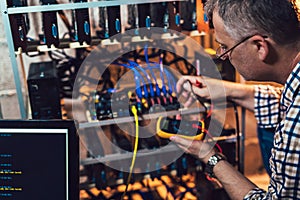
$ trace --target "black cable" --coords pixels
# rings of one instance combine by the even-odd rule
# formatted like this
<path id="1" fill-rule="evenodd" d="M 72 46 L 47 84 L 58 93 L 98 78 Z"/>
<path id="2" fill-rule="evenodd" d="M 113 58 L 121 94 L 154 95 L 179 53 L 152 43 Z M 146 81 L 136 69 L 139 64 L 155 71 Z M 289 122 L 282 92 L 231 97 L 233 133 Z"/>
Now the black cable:
<path id="1" fill-rule="evenodd" d="M 24 53 L 29 57 L 34 57 L 44 55 L 44 52 L 40 52 L 33 54 L 29 54 L 29 52 L 27 51 Z"/>
<path id="2" fill-rule="evenodd" d="M 204 107 L 205 111 L 206 114 L 208 110 L 208 109 L 204 102 L 209 102 L 209 101 L 203 98 L 196 94 L 193 88 L 193 85 L 191 81 L 187 79 L 188 80 L 185 80 L 183 84 L 188 83 L 189 83 L 191 89 L 191 93 L 196 100 Z"/>
<path id="3" fill-rule="evenodd" d="M 240 147 L 241 149 L 240 144 L 241 146 L 240 141 L 241 139 L 240 134 L 239 119 L 238 111 L 237 106 L 234 102 L 230 101 L 229 101 L 232 105 L 233 106 L 236 120 L 235 119 L 236 123 L 237 141 L 237 154 L 238 162 L 240 162 L 241 155 L 240 154 Z M 239 164 L 238 166 L 238 170 L 241 171 L 241 168 Z"/>

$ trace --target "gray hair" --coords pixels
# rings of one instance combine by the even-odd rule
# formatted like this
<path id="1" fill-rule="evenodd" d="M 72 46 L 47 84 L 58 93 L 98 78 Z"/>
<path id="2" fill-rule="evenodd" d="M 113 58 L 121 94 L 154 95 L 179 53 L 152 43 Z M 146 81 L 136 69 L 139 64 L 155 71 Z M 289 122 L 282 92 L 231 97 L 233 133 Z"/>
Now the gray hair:
<path id="1" fill-rule="evenodd" d="M 223 20 L 225 29 L 231 37 L 237 41 L 247 36 L 254 34 L 258 34 L 265 35 L 273 39 L 277 43 L 282 45 L 292 43 L 299 39 L 300 35 L 300 28 L 297 14 L 292 5 L 288 0 L 208 0 L 205 5 L 205 11 L 211 21 L 215 10 Z"/>

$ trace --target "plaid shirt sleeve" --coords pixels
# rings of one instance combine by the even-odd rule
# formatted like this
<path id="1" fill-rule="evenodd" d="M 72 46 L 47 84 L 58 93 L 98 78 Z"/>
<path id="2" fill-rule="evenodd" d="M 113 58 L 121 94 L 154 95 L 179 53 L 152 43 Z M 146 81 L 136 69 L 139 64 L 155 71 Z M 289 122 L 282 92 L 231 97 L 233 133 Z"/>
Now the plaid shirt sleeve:
<path id="1" fill-rule="evenodd" d="M 262 128 L 273 128 L 277 126 L 279 122 L 280 118 L 280 99 L 283 88 L 284 87 L 276 87 L 268 85 L 256 85 L 254 91 L 255 91 L 254 96 L 254 114 L 257 121 L 258 126 Z"/>
<path id="2" fill-rule="evenodd" d="M 243 198 L 248 200 L 253 199 L 257 199 L 261 200 L 268 199 L 300 199 L 300 95 L 299 91 L 300 87 L 300 64 L 299 62 L 289 77 L 283 90 L 280 102 L 280 106 L 274 107 L 278 112 L 271 112 L 270 116 L 274 115 L 274 117 L 268 118 L 267 116 L 263 119 L 271 119 L 269 120 L 263 120 L 259 122 L 266 125 L 272 125 L 277 123 L 277 127 L 274 138 L 274 145 L 270 160 L 270 166 L 272 173 L 270 183 L 267 192 L 258 188 L 252 190 Z M 264 105 L 261 109 L 267 109 Z M 272 106 L 271 102 L 270 106 Z"/>

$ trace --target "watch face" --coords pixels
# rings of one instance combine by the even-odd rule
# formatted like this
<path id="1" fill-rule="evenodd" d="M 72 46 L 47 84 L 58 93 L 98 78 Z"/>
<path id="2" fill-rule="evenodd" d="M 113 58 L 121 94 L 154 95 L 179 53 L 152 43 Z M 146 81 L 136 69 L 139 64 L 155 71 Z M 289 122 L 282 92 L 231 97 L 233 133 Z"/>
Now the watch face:
<path id="1" fill-rule="evenodd" d="M 211 157 L 208 162 L 209 165 L 215 166 L 219 161 L 225 159 L 220 155 L 216 154 L 212 156 Z"/>
<path id="2" fill-rule="evenodd" d="M 205 169 L 206 173 L 211 177 L 214 177 L 213 170 L 214 166 L 221 160 L 226 160 L 226 157 L 223 156 L 219 154 L 214 154 L 216 155 L 211 156 L 208 161 Z"/>
<path id="3" fill-rule="evenodd" d="M 214 156 L 211 161 L 212 166 L 213 165 L 216 165 L 218 161 L 218 158 Z"/>

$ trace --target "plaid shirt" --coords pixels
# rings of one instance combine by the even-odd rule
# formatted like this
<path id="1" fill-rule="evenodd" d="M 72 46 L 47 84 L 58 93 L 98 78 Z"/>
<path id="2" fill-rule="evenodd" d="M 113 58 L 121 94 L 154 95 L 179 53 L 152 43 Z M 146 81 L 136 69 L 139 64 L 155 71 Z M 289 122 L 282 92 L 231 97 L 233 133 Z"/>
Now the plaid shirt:
<path id="1" fill-rule="evenodd" d="M 272 173 L 270 183 L 267 191 L 257 188 L 250 191 L 243 199 L 300 199 L 300 95 L 299 91 L 300 87 L 300 61 L 295 67 L 288 78 L 284 88 L 275 87 L 263 85 L 256 86 L 255 91 L 255 115 L 259 126 L 264 128 L 277 127 L 274 138 L 274 146 L 272 150 L 272 154 L 270 160 L 270 165 Z"/>

